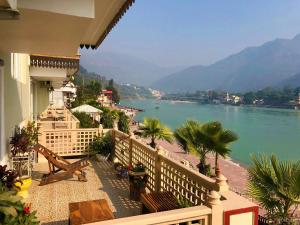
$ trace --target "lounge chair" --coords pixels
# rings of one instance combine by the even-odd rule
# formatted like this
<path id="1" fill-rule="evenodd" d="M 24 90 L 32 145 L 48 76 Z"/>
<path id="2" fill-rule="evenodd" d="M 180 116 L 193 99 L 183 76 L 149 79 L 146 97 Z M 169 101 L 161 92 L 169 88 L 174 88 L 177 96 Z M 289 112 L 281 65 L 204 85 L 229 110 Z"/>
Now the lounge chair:
<path id="1" fill-rule="evenodd" d="M 37 152 L 41 154 L 47 159 L 49 167 L 49 173 L 44 175 L 39 185 L 41 185 L 40 186 L 59 181 L 67 179 L 73 177 L 73 174 L 77 176 L 79 181 L 81 181 L 86 182 L 87 180 L 85 174 L 85 172 L 81 170 L 83 168 L 89 165 L 88 161 L 85 159 L 80 160 L 73 163 L 71 163 L 66 160 L 40 144 L 36 144 L 33 149 Z M 64 172 L 59 172 L 62 171 Z"/>

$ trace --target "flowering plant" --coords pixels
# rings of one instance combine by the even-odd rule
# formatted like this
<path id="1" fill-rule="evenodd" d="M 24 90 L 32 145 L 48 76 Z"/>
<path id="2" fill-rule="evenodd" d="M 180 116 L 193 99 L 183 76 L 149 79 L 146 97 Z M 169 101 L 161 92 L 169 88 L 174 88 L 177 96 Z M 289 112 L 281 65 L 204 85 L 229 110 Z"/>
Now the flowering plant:
<path id="1" fill-rule="evenodd" d="M 30 206 L 22 202 L 22 197 L 16 195 L 16 191 L 12 190 L 9 190 L 0 180 L 0 224 L 19 225 L 36 225 L 40 224 L 36 217 L 36 211 L 32 212 L 31 213 Z"/>
<path id="2" fill-rule="evenodd" d="M 141 163 L 139 162 L 133 167 L 132 167 L 131 171 L 136 172 L 145 172 L 146 167 Z"/>

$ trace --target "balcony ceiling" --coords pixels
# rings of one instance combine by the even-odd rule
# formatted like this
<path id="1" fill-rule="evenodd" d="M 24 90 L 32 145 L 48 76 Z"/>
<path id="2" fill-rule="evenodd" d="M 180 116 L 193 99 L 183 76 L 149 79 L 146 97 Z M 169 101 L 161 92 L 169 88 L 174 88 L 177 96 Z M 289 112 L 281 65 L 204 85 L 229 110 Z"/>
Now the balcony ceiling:
<path id="1" fill-rule="evenodd" d="M 72 56 L 76 55 L 79 46 L 86 46 L 95 48 L 99 46 L 106 36 L 130 6 L 134 0 L 54 0 L 48 1 L 30 0 L 18 1 L 17 9 L 19 10 L 20 16 L 18 20 L 0 20 L 0 52 L 14 52 L 34 54 L 42 54 L 60 56 Z"/>

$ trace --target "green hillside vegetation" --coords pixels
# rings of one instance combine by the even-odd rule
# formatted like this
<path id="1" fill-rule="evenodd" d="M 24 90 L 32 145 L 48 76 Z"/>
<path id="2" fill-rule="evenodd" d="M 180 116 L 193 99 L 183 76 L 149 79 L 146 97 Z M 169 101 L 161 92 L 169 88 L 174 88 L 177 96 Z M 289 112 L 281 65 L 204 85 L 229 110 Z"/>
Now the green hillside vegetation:
<path id="1" fill-rule="evenodd" d="M 147 89 L 143 87 L 140 87 L 128 85 L 120 85 L 115 83 L 113 79 L 107 80 L 105 77 L 98 74 L 87 71 L 84 67 L 80 66 L 80 69 L 77 75 L 75 76 L 74 83 L 77 87 L 77 97 L 75 101 L 71 106 L 74 107 L 91 102 L 96 101 L 98 96 L 103 89 L 109 90 L 113 90 L 113 102 L 118 104 L 121 99 L 149 98 L 153 97 L 152 96 L 151 92 Z"/>

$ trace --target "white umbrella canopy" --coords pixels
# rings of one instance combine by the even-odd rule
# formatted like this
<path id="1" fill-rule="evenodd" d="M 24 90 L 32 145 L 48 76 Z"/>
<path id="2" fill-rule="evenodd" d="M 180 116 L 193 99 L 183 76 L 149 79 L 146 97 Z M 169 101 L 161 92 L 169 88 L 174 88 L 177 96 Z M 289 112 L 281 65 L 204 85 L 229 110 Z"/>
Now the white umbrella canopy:
<path id="1" fill-rule="evenodd" d="M 103 111 L 92 106 L 85 104 L 80 106 L 79 106 L 70 110 L 73 112 L 84 112 L 89 114 L 92 113 L 97 113 L 101 114 L 102 112 Z"/>

